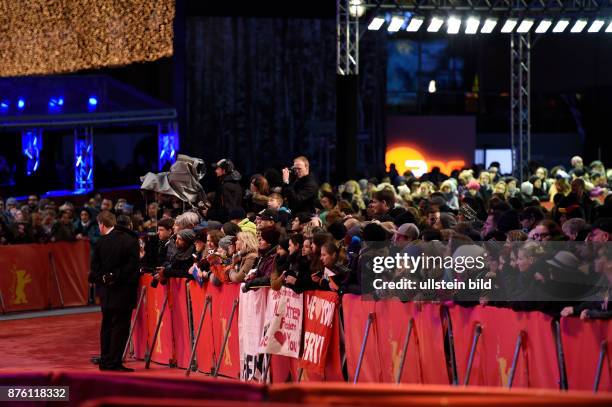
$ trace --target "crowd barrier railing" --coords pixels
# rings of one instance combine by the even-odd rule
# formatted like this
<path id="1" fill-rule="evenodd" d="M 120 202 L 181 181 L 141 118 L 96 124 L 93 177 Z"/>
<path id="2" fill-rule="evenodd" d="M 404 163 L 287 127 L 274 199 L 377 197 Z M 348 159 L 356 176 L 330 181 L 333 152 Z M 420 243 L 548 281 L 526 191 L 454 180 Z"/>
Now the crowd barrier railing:
<path id="1" fill-rule="evenodd" d="M 76 242 L 63 242 L 44 244 L 28 244 L 0 246 L 0 312 L 4 313 L 8 312 L 31 311 L 84 305 L 88 304 L 88 275 L 90 268 L 90 245 L 88 241 L 78 241 Z"/>
<path id="2" fill-rule="evenodd" d="M 207 283 L 200 287 L 194 282 L 186 283 L 179 279 L 152 289 L 150 275 L 141 278 L 142 303 L 134 313 L 133 348 L 134 357 L 186 369 L 186 374 L 196 370 L 209 375 L 236 378 L 258 378 L 261 382 L 346 381 L 354 383 L 451 384 L 478 386 L 612 391 L 612 366 L 610 362 L 612 326 L 609 321 L 582 321 L 576 318 L 562 318 L 560 322 L 540 312 L 518 312 L 508 309 L 485 306 L 465 307 L 435 303 L 402 302 L 395 300 L 370 301 L 349 293 L 340 299 L 336 293 L 319 291 L 303 293 L 299 356 L 291 357 L 275 354 L 259 358 L 248 357 L 254 353 L 264 353 L 259 347 L 262 329 L 272 329 L 270 323 L 252 324 L 250 319 L 266 314 L 284 316 L 284 308 L 271 300 L 265 288 L 248 294 L 250 299 L 259 298 L 258 303 L 247 301 L 238 284 L 227 284 L 219 287 Z M 254 344 L 246 351 L 240 338 L 255 338 Z M 287 337 L 275 331 L 266 333 L 283 343 Z M 274 307 L 274 314 L 266 312 L 267 307 Z"/>

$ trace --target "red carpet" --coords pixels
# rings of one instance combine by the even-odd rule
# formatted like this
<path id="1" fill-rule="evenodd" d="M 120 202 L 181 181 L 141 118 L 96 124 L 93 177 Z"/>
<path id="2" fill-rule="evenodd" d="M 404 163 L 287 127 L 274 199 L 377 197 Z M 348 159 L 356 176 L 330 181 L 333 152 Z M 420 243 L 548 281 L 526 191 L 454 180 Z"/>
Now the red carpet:
<path id="1" fill-rule="evenodd" d="M 91 356 L 99 353 L 99 331 L 101 316 L 99 312 L 91 313 L 5 321 L 0 321 L 0 349 L 2 349 L 2 358 L 0 358 L 0 370 L 22 371 L 64 369 L 98 371 L 97 366 L 90 363 Z M 150 370 L 145 370 L 143 361 L 127 361 L 126 365 L 135 369 L 140 373 L 148 375 L 161 375 L 183 376 L 186 371 L 179 369 L 173 369 L 152 363 Z M 191 375 L 203 376 L 197 372 Z"/>

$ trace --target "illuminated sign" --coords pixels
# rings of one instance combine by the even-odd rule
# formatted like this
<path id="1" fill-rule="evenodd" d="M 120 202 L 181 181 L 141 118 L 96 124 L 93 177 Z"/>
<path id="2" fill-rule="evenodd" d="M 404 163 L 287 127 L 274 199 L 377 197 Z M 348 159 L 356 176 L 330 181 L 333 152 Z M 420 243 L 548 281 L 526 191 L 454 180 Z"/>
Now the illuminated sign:
<path id="1" fill-rule="evenodd" d="M 390 164 L 394 163 L 400 175 L 409 169 L 415 176 L 419 177 L 428 172 L 435 167 L 439 167 L 442 173 L 449 175 L 452 171 L 456 169 L 460 170 L 466 166 L 465 161 L 461 159 L 444 159 L 427 157 L 416 147 L 408 145 L 396 145 L 390 147 L 387 151 L 385 157 L 385 161 L 388 171 Z"/>

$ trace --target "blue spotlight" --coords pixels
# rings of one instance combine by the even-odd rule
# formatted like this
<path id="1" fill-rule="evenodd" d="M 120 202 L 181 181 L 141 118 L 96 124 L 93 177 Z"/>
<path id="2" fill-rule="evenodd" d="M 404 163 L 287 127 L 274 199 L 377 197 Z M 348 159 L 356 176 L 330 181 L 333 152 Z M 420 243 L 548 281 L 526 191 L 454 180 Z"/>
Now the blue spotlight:
<path id="1" fill-rule="evenodd" d="M 21 98 L 19 99 L 18 100 L 17 105 L 18 109 L 22 110 L 25 106 L 25 100 Z"/>
<path id="2" fill-rule="evenodd" d="M 1 100 L 3 101 L 0 101 L 0 112 L 4 113 L 8 112 L 9 106 L 9 102 L 5 100 Z"/>
<path id="3" fill-rule="evenodd" d="M 60 111 L 64 103 L 64 101 L 63 97 L 58 97 L 56 98 L 51 98 L 48 103 L 49 110 L 54 111 Z"/>
<path id="4" fill-rule="evenodd" d="M 88 102 L 89 105 L 91 106 L 95 106 L 99 103 L 98 102 L 97 98 L 92 96 L 93 97 L 89 97 Z"/>

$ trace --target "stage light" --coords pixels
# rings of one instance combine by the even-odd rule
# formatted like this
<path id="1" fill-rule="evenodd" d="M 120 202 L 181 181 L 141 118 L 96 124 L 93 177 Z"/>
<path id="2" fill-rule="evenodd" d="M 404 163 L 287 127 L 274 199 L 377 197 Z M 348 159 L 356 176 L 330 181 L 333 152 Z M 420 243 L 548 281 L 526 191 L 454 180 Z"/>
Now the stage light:
<path id="1" fill-rule="evenodd" d="M 444 22 L 444 20 L 443 19 L 439 17 L 433 16 L 427 29 L 428 32 L 433 32 L 435 33 L 439 31 L 442 26 Z"/>
<path id="2" fill-rule="evenodd" d="M 488 34 L 492 33 L 497 23 L 497 19 L 491 18 L 487 18 L 484 23 L 481 29 L 481 33 Z"/>
<path id="3" fill-rule="evenodd" d="M 514 18 L 508 18 L 502 27 L 501 32 L 504 33 L 510 33 L 513 31 L 517 24 L 517 20 Z"/>
<path id="4" fill-rule="evenodd" d="M 437 90 L 436 86 L 436 82 L 435 80 L 431 80 L 429 83 L 428 88 L 428 92 L 431 93 L 435 93 Z"/>
<path id="5" fill-rule="evenodd" d="M 479 19 L 475 17 L 469 17 L 466 22 L 465 34 L 476 34 L 478 30 L 478 28 L 480 24 L 480 19 Z"/>
<path id="6" fill-rule="evenodd" d="M 25 106 L 25 100 L 20 98 L 21 99 L 18 99 L 17 105 L 18 109 L 22 110 Z"/>
<path id="7" fill-rule="evenodd" d="M 63 106 L 64 102 L 64 100 L 61 96 L 57 101 L 57 103 L 59 106 Z"/>
<path id="8" fill-rule="evenodd" d="M 612 20 L 607 27 L 605 31 L 607 33 L 612 33 Z"/>
<path id="9" fill-rule="evenodd" d="M 450 34 L 458 34 L 461 24 L 461 19 L 455 16 L 450 16 L 447 20 L 447 33 Z"/>
<path id="10" fill-rule="evenodd" d="M 578 19 L 573 26 L 570 31 L 572 33 L 580 33 L 583 31 L 587 24 L 587 20 L 585 19 Z"/>
<path id="11" fill-rule="evenodd" d="M 553 29 L 553 33 L 562 33 L 566 30 L 569 25 L 569 20 L 565 19 L 560 19 L 562 20 L 557 21 Z"/>
<path id="12" fill-rule="evenodd" d="M 604 20 L 599 19 L 595 19 L 591 25 L 588 30 L 589 33 L 598 33 L 604 25 L 605 24 Z"/>
<path id="13" fill-rule="evenodd" d="M 519 25 L 517 29 L 517 33 L 524 34 L 529 32 L 534 23 L 534 19 L 524 19 Z"/>
<path id="14" fill-rule="evenodd" d="M 363 4 L 363 0 L 350 0 L 349 3 L 349 13 L 352 17 L 356 17 L 359 18 L 363 16 L 365 14 L 366 8 Z"/>
<path id="15" fill-rule="evenodd" d="M 368 26 L 368 30 L 378 30 L 381 28 L 385 21 L 385 19 L 381 17 L 374 17 Z"/>
<path id="16" fill-rule="evenodd" d="M 98 103 L 98 101 L 96 97 L 89 97 L 88 102 L 89 106 L 96 106 Z"/>
<path id="17" fill-rule="evenodd" d="M 406 30 L 408 32 L 417 32 L 420 28 L 424 22 L 424 18 L 420 16 L 413 16 L 409 22 L 407 27 Z"/>
<path id="18" fill-rule="evenodd" d="M 552 21 L 548 19 L 542 19 L 536 28 L 535 32 L 539 34 L 542 34 L 547 32 L 552 25 Z"/>
<path id="19" fill-rule="evenodd" d="M 403 16 L 399 16 L 395 15 L 397 16 L 392 16 L 391 20 L 387 29 L 388 32 L 398 32 L 404 24 L 405 20 Z"/>
<path id="20" fill-rule="evenodd" d="M 4 113 L 8 112 L 9 107 L 9 103 L 10 102 L 2 100 L 4 101 L 0 101 L 0 112 Z"/>

